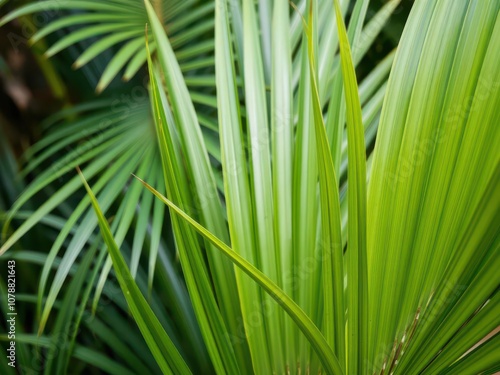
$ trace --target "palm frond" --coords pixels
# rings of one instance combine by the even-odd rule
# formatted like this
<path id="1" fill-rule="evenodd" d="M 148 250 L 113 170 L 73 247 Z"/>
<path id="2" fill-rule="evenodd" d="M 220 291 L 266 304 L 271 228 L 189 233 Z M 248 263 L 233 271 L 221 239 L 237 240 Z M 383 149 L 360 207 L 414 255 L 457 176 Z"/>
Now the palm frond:
<path id="1" fill-rule="evenodd" d="M 147 13 L 142 0 L 110 1 L 105 2 L 94 0 L 46 0 L 35 3 L 27 4 L 13 11 L 0 20 L 0 26 L 14 19 L 34 13 L 44 12 L 47 17 L 56 18 L 43 27 L 30 38 L 30 43 L 34 44 L 54 33 L 59 33 L 59 39 L 45 53 L 45 57 L 50 57 L 68 47 L 85 40 L 90 40 L 91 44 L 74 62 L 73 67 L 78 69 L 112 47 L 116 52 L 103 71 L 96 88 L 96 92 L 102 92 L 122 70 L 124 81 L 130 80 L 146 62 L 146 54 L 144 40 L 144 28 L 148 20 Z M 213 12 L 213 5 L 209 3 L 201 4 L 195 0 L 181 1 L 162 1 L 155 2 L 155 10 L 172 37 L 172 44 L 179 56 L 179 60 L 192 63 L 204 55 L 213 53 L 213 45 L 203 36 L 213 31 L 213 23 L 208 16 Z M 156 47 L 149 33 L 151 48 L 153 51 Z M 208 20 L 200 23 L 200 19 Z"/>
<path id="2" fill-rule="evenodd" d="M 284 0 L 185 2 L 114 0 L 106 3 L 78 0 L 57 2 L 65 14 L 40 30 L 33 40 L 51 39 L 52 33 L 69 32 L 46 51 L 49 56 L 88 40 L 90 44 L 75 62 L 75 68 L 99 59 L 105 51 L 114 51 L 98 86 L 101 91 L 121 69 L 128 80 L 147 62 L 149 103 L 145 99 L 146 85 L 140 87 L 141 99 L 124 106 L 113 97 L 62 111 L 44 124 L 44 138 L 27 153 L 24 177 L 36 176 L 5 217 L 3 254 L 37 226 L 49 229 L 43 237 L 54 241 L 48 254 L 11 250 L 6 257 L 42 267 L 38 293 L 21 293 L 21 301 L 37 305 L 40 333 L 74 323 L 113 353 L 113 360 L 97 359 L 100 369 L 147 366 L 152 373 L 325 373 L 329 374 L 492 373 L 498 369 L 498 316 L 500 197 L 496 192 L 500 176 L 499 142 L 500 100 L 500 3 L 495 0 L 415 0 L 399 46 L 366 74 L 363 59 L 401 0 L 391 0 L 374 13 L 368 0 L 300 0 L 290 5 Z M 73 360 L 87 361 L 75 332 L 70 332 L 60 358 L 47 359 L 45 373 L 65 373 Z M 0 22 L 45 9 L 56 9 L 56 1 L 25 5 Z M 73 172 L 79 165 L 94 188 L 82 196 L 80 179 Z M 22 360 L 36 341 L 21 327 Z M 40 336 L 42 350 L 54 355 L 55 337 Z M 119 332 L 129 309 L 137 325 L 129 332 Z M 96 231 L 98 224 L 111 256 L 107 257 Z M 95 320 L 85 318 L 86 305 L 91 305 Z M 44 201 L 35 211 L 28 205 L 36 198 Z M 360 63 L 364 79 L 355 77 Z M 146 188 L 130 178 L 134 172 Z"/>

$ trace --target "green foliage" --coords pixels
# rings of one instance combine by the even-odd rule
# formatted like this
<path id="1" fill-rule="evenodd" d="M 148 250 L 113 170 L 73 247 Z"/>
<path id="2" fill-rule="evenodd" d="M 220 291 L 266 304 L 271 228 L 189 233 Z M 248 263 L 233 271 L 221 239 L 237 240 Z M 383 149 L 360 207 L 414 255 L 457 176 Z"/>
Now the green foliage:
<path id="1" fill-rule="evenodd" d="M 100 93 L 124 67 L 126 80 L 139 73 L 149 77 L 149 84 L 124 89 L 145 91 L 132 103 L 120 108 L 112 95 L 63 110 L 45 123 L 44 137 L 27 153 L 24 176 L 36 175 L 6 215 L 0 255 L 42 268 L 37 289 L 21 296 L 22 304 L 36 304 L 38 335 L 19 331 L 19 362 L 27 363 L 27 350 L 48 354 L 40 372 L 63 374 L 74 364 L 90 363 L 108 373 L 176 373 L 258 374 L 313 373 L 340 374 L 490 374 L 499 369 L 498 350 L 499 302 L 500 195 L 496 192 L 500 178 L 500 68 L 500 3 L 495 0 L 415 0 L 396 52 L 391 52 L 358 83 L 355 70 L 400 2 L 391 0 L 373 15 L 368 1 L 305 0 L 290 4 L 285 0 L 185 2 L 118 0 L 103 2 L 78 0 L 29 3 L 7 15 L 0 23 L 41 10 L 66 9 L 70 13 L 54 20 L 32 37 L 33 43 L 71 25 L 72 31 L 49 48 L 49 56 L 91 37 L 93 42 L 74 63 L 78 68 L 117 44 L 97 86 Z M 54 227 L 56 235 L 49 253 L 25 251 L 22 244 L 40 225 Z M 73 172 L 79 165 L 91 185 L 82 196 L 80 177 Z M 77 327 L 64 334 L 64 347 L 57 348 L 57 334 L 69 325 Z M 0 197 L 2 210 L 14 195 L 9 187 Z M 32 212 L 25 208 L 41 195 L 48 198 Z M 92 336 L 100 338 L 95 348 L 84 347 Z M 0 173 L 11 175 L 11 160 Z M 1 361 L 2 373 L 11 370 Z M 139 69 L 146 63 L 148 74 Z"/>

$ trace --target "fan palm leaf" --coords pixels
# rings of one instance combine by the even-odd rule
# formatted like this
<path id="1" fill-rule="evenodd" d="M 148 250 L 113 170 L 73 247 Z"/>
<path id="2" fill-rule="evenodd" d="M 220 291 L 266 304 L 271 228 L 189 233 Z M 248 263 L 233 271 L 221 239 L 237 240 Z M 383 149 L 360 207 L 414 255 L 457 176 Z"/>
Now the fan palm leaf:
<path id="1" fill-rule="evenodd" d="M 127 303 L 161 371 L 187 373 L 201 368 L 220 373 L 254 373 L 325 372 L 330 374 L 413 373 L 490 373 L 499 367 L 493 351 L 498 347 L 498 334 L 491 335 L 480 345 L 473 347 L 498 326 L 498 294 L 499 200 L 496 193 L 500 161 L 495 147 L 499 142 L 499 6 L 497 1 L 416 0 L 398 48 L 358 83 L 354 70 L 399 2 L 390 0 L 371 20 L 367 15 L 369 1 L 298 1 L 291 12 L 287 1 L 217 1 L 211 4 L 186 2 L 168 13 L 162 2 L 134 2 L 122 0 L 91 7 L 92 1 L 75 1 L 86 12 L 59 19 L 40 32 L 35 40 L 67 26 L 83 25 L 47 50 L 49 55 L 91 36 L 97 41 L 74 63 L 80 67 L 113 45 L 122 43 L 99 90 L 124 66 L 126 79 L 148 61 L 150 103 L 142 99 L 110 116 L 98 108 L 115 103 L 104 99 L 66 128 L 65 110 L 47 130 L 47 137 L 32 149 L 25 173 L 40 173 L 15 204 L 8 219 L 26 218 L 1 248 L 4 253 L 38 223 L 46 223 L 60 229 L 44 264 L 37 302 L 43 331 L 52 309 L 60 309 L 55 326 L 76 318 L 67 310 L 76 306 L 71 294 L 57 300 L 69 275 L 74 275 L 69 290 L 88 299 L 91 287 L 96 286 L 94 309 L 101 294 L 106 295 L 110 275 L 117 275 L 125 299 L 114 299 L 117 308 L 124 312 Z M 98 224 L 112 257 L 85 273 Z M 157 271 L 169 300 L 179 306 L 165 315 L 152 286 Z M 97 196 L 81 197 L 79 177 L 70 174 L 79 164 Z M 64 369 L 78 346 L 73 336 L 62 360 L 49 362 L 50 369 Z M 48 196 L 45 202 L 29 216 L 20 209 L 36 196 Z M 204 362 L 191 360 L 178 336 L 184 333 Z M 36 10 L 33 3 L 5 18 L 3 22 Z M 146 240 L 150 246 L 146 277 L 141 260 Z M 159 199 L 154 198 L 129 176 L 134 172 Z M 67 156 L 50 168 L 51 159 L 67 150 Z M 127 358 L 128 346 L 118 346 L 119 356 Z M 133 355 L 126 362 L 134 368 L 141 364 Z M 93 327 L 114 327 L 106 313 L 106 321 Z M 190 319 L 174 329 L 169 326 L 182 322 L 184 314 Z M 138 17 L 123 17 L 134 8 Z M 141 295 L 151 291 L 151 304 Z M 110 11 L 123 4 L 122 14 Z M 178 259 L 183 273 L 175 271 Z M 348 28 L 343 20 L 350 11 Z M 163 202 L 171 207 L 167 217 Z M 113 216 L 109 225 L 103 215 Z"/>

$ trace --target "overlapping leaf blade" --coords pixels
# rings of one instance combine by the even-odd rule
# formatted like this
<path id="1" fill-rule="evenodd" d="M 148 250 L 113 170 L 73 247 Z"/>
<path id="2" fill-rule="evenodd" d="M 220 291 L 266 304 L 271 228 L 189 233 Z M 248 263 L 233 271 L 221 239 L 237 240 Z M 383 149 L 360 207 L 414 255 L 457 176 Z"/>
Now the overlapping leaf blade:
<path id="1" fill-rule="evenodd" d="M 164 374 L 191 374 L 191 372 L 179 353 L 176 347 L 166 333 L 146 301 L 132 277 L 127 265 L 116 244 L 108 224 L 100 209 L 99 205 L 89 186 L 80 171 L 81 177 L 91 201 L 99 222 L 100 229 L 109 251 L 119 283 L 132 314 L 152 352 L 157 362 Z"/>
<path id="2" fill-rule="evenodd" d="M 337 358 L 321 333 L 311 320 L 299 306 L 288 296 L 268 277 L 261 272 L 211 233 L 205 228 L 198 223 L 173 203 L 158 192 L 148 184 L 142 181 L 146 188 L 151 191 L 154 195 L 171 208 L 173 212 L 192 226 L 198 232 L 208 240 L 237 266 L 243 270 L 248 275 L 285 310 L 298 326 L 303 333 L 311 343 L 314 349 L 320 357 L 326 373 L 337 374 L 343 374 L 343 372 Z"/>
<path id="3" fill-rule="evenodd" d="M 462 329 L 476 309 L 484 305 L 498 286 L 486 264 L 493 261 L 492 255 L 498 231 L 492 224 L 495 219 L 484 206 L 477 212 L 482 200 L 492 207 L 498 207 L 498 201 L 489 185 L 497 181 L 498 157 L 495 146 L 499 138 L 498 124 L 499 80 L 495 63 L 498 59 L 498 1 L 469 1 L 458 3 L 445 0 L 436 2 L 422 1 L 415 3 L 397 54 L 388 86 L 377 139 L 368 199 L 368 231 L 370 282 L 370 357 L 373 371 L 386 366 L 399 374 L 409 370 L 421 371 L 437 356 L 449 340 Z M 487 215 L 478 224 L 478 212 Z M 463 353 L 455 352 L 455 361 Z"/>

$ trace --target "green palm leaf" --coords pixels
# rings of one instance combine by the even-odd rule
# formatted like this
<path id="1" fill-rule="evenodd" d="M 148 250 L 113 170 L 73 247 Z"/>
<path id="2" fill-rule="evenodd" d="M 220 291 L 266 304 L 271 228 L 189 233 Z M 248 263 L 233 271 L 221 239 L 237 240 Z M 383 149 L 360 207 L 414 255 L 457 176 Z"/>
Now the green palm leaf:
<path id="1" fill-rule="evenodd" d="M 33 44 L 53 33 L 71 27 L 71 31 L 56 42 L 44 54 L 49 57 L 75 44 L 87 39 L 96 40 L 74 61 L 73 68 L 79 68 L 111 48 L 119 49 L 113 57 L 106 65 L 96 89 L 97 92 L 102 92 L 120 72 L 124 68 L 123 78 L 129 81 L 146 62 L 146 54 L 144 42 L 144 26 L 148 19 L 142 0 L 110 1 L 105 3 L 95 0 L 46 0 L 39 2 L 25 5 L 10 13 L 0 20 L 0 26 L 19 17 L 38 12 L 69 12 L 69 14 L 56 19 L 42 28 L 29 39 Z M 183 1 L 161 1 L 155 2 L 156 6 L 155 10 L 160 18 L 167 26 L 173 36 L 173 47 L 181 54 L 180 58 L 186 62 L 186 53 L 191 63 L 202 54 L 213 53 L 213 46 L 197 40 L 202 35 L 213 30 L 213 20 L 199 25 L 194 21 L 213 12 L 213 4 L 197 4 L 195 0 Z M 152 44 L 150 49 L 154 50 L 156 46 Z M 152 34 L 148 37 L 152 40 Z"/>
<path id="2" fill-rule="evenodd" d="M 125 365 L 137 372 L 145 363 L 151 373 L 274 373 L 383 374 L 492 373 L 498 370 L 498 316 L 500 197 L 496 192 L 499 180 L 500 106 L 500 4 L 495 0 L 416 0 L 398 47 L 377 64 L 366 67 L 364 59 L 386 22 L 401 1 L 390 0 L 376 12 L 368 0 L 299 0 L 291 8 L 286 1 L 251 0 L 164 2 L 75 0 L 30 3 L 3 18 L 2 23 L 44 9 L 60 9 L 66 12 L 35 34 L 33 43 L 69 31 L 46 51 L 49 56 L 67 50 L 71 53 L 90 41 L 75 61 L 74 68 L 94 61 L 106 67 L 97 90 L 103 90 L 122 69 L 127 81 L 148 62 L 149 86 L 140 99 L 124 105 L 114 96 L 61 111 L 43 125 L 43 137 L 25 156 L 24 177 L 36 176 L 6 215 L 0 253 L 32 267 L 42 266 L 36 292 L 20 293 L 20 302 L 37 305 L 40 333 L 57 330 L 74 321 L 84 332 L 64 336 L 68 346 L 46 363 L 45 373 L 64 373 L 73 361 L 85 365 L 91 352 L 82 352 L 81 344 L 93 336 L 114 359 L 97 358 L 97 368 L 113 373 Z M 21 250 L 35 227 L 47 228 L 41 237 L 52 242 L 48 253 Z M 72 173 L 79 164 L 93 183 L 97 197 L 81 195 L 79 178 Z M 28 350 L 45 351 L 20 327 L 20 360 L 26 361 Z M 5 210 L 17 190 L 2 182 L 7 194 L 0 194 L 0 209 Z M 53 355 L 57 337 L 40 336 L 40 345 Z M 14 163 L 2 153 L 1 175 L 11 176 Z M 122 330 L 129 308 L 140 329 Z M 99 224 L 112 257 L 100 246 L 96 229 Z M 113 292 L 115 275 L 125 294 Z M 129 173 L 137 174 L 147 189 L 133 181 Z M 358 81 L 355 70 L 360 63 L 364 77 Z M 95 319 L 86 318 L 87 303 Z M 109 226 L 103 217 L 114 215 Z"/>
<path id="3" fill-rule="evenodd" d="M 108 224 L 100 209 L 98 202 L 80 171 L 80 175 L 91 200 L 94 209 L 98 217 L 100 229 L 113 262 L 119 283 L 132 314 L 150 348 L 152 353 L 161 369 L 164 374 L 191 374 L 191 372 L 182 358 L 174 344 L 164 330 L 143 296 L 128 269 L 127 265 L 118 248 L 112 234 Z"/>
<path id="4" fill-rule="evenodd" d="M 486 237 L 464 248 L 459 243 L 489 183 L 496 179 L 494 171 L 498 166 L 498 153 L 494 151 L 499 136 L 497 104 L 500 96 L 494 85 L 498 80 L 498 68 L 494 68 L 500 40 L 497 33 L 499 4 L 493 1 L 453 3 L 446 1 L 435 2 L 419 1 L 414 7 L 391 73 L 376 144 L 368 198 L 369 273 L 371 321 L 370 328 L 370 358 L 382 358 L 378 354 L 394 342 L 405 349 L 401 359 L 392 351 L 374 364 L 378 368 L 398 361 L 397 372 L 403 373 L 410 368 L 416 371 L 425 367 L 454 334 L 469 318 L 474 311 L 483 305 L 498 286 L 498 281 L 492 280 L 489 285 L 486 268 L 482 272 L 479 263 L 491 253 L 495 234 L 481 231 L 490 225 L 474 228 Z M 408 345 L 409 327 L 416 323 L 416 330 Z M 446 331 L 436 331 L 446 316 Z M 473 297 L 468 308 L 458 302 Z M 491 194 L 485 197 L 491 204 L 498 205 Z M 475 288 L 469 290 L 469 285 L 481 287 L 482 293 L 478 294 Z M 427 38 L 420 38 L 423 29 Z M 474 52 L 469 51 L 469 46 L 475 46 Z"/>

